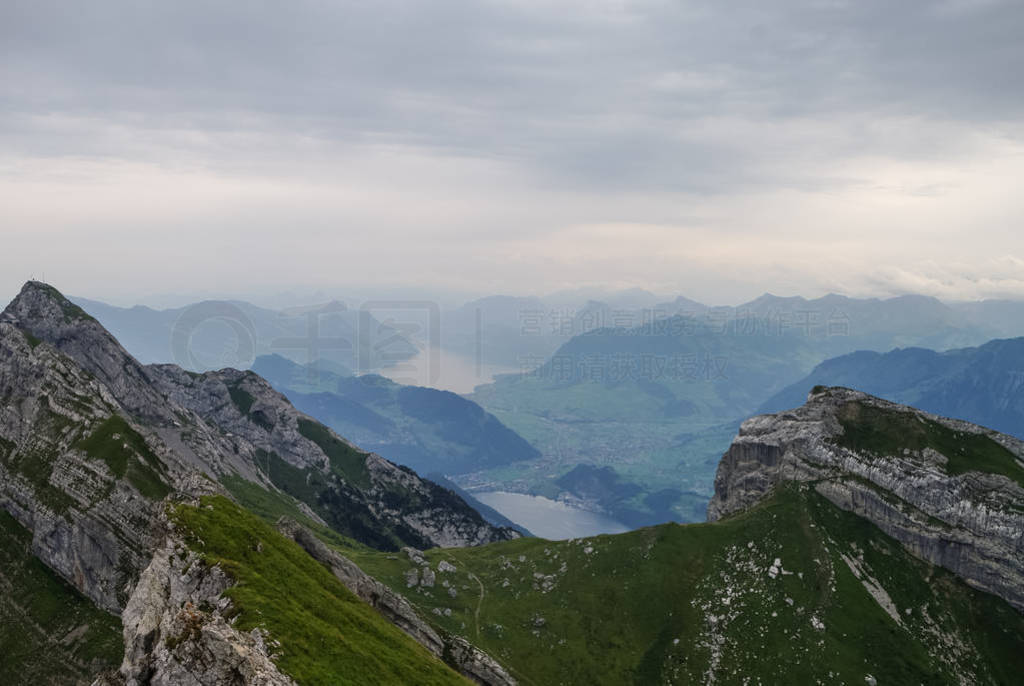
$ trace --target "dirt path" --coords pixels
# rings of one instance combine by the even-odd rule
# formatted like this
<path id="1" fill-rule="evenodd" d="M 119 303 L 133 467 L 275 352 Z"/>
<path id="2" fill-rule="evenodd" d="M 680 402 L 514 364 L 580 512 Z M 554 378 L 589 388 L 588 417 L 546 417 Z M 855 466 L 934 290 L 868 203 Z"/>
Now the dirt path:
<path id="1" fill-rule="evenodd" d="M 474 618 L 477 640 L 480 636 L 480 623 L 479 616 L 482 604 L 485 597 L 485 589 L 481 580 L 474 574 L 467 570 L 467 574 L 478 583 L 480 589 L 480 593 L 477 605 L 474 614 Z"/>
<path id="2" fill-rule="evenodd" d="M 466 574 L 478 584 L 480 591 L 478 601 L 474 613 L 474 622 L 476 636 L 478 640 L 480 636 L 480 622 L 479 617 L 481 608 L 486 594 L 484 585 L 478 577 L 466 568 Z M 449 559 L 447 562 L 458 569 L 460 563 L 458 563 L 454 560 Z"/>

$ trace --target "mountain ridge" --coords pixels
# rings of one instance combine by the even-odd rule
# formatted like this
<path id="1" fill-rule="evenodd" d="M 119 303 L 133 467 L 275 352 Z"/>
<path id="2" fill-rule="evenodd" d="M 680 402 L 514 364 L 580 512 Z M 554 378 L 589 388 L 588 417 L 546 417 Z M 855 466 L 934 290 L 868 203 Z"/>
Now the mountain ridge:
<path id="1" fill-rule="evenodd" d="M 176 567 L 170 576 L 155 556 L 161 549 L 184 550 L 166 513 L 167 498 L 197 503 L 208 497 L 233 497 L 248 503 L 270 503 L 341 540 L 338 533 L 396 552 L 401 546 L 470 545 L 519 536 L 513 531 L 492 527 L 453 493 L 377 456 L 359 449 L 293 407 L 256 374 L 229 369 L 199 374 L 170 365 L 139 365 L 100 324 L 46 283 L 29 282 L 0 316 L 0 505 L 30 532 L 32 553 L 102 609 L 118 616 L 133 603 L 142 607 L 125 625 L 126 658 L 121 670 L 130 683 L 147 682 L 153 670 L 176 682 L 175 669 L 195 674 L 216 657 L 242 649 L 258 662 L 214 662 L 227 673 L 270 673 L 277 668 L 259 658 L 262 638 L 244 636 L 224 621 L 225 604 L 196 615 L 204 627 L 186 647 L 166 632 L 189 630 L 189 618 L 165 600 L 189 567 Z M 211 602 L 234 586 L 209 575 L 186 582 L 180 602 Z M 153 631 L 167 640 L 155 645 Z M 290 682 L 276 677 L 265 683 Z"/>
<path id="2" fill-rule="evenodd" d="M 859 351 L 824 361 L 801 380 L 780 391 L 761 406 L 759 413 L 775 412 L 801 404 L 809 389 L 816 385 L 832 385 L 851 386 L 891 401 L 908 404 L 933 413 L 962 419 L 1019 437 L 1024 437 L 1024 404 L 1019 400 L 1024 383 L 1024 338 L 994 339 L 977 347 L 961 348 L 940 352 L 921 347 L 899 348 L 887 352 Z"/>
<path id="3" fill-rule="evenodd" d="M 531 445 L 474 402 L 452 392 L 425 387 L 402 385 L 378 375 L 347 376 L 332 372 L 318 362 L 302 366 L 279 356 L 259 356 L 252 367 L 301 409 L 338 432 L 395 461 L 407 465 L 420 473 L 439 472 L 450 475 L 536 458 L 540 454 Z"/>

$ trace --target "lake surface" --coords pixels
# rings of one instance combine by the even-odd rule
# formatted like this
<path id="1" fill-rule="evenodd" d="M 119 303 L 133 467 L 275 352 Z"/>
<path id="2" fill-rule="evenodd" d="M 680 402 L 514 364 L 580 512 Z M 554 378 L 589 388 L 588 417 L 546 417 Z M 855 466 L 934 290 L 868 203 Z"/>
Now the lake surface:
<path id="1" fill-rule="evenodd" d="M 400 384 L 423 386 L 465 394 L 472 393 L 476 386 L 493 382 L 495 375 L 521 372 L 521 370 L 492 365 L 479 365 L 472 359 L 440 350 L 431 351 L 421 350 L 415 357 L 374 371 Z"/>
<path id="2" fill-rule="evenodd" d="M 561 502 L 538 496 L 499 491 L 472 493 L 473 497 L 496 510 L 513 521 L 529 530 L 537 536 L 552 540 L 562 540 L 596 535 L 606 533 L 621 533 L 629 530 L 625 525 L 607 516 L 572 507 Z"/>

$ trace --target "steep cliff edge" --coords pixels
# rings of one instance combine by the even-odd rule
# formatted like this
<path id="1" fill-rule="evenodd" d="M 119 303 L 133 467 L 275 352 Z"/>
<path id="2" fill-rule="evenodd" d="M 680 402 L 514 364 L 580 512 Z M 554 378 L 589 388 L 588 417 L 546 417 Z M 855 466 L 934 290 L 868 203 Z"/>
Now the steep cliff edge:
<path id="1" fill-rule="evenodd" d="M 848 389 L 816 387 L 804 406 L 791 411 L 747 419 L 719 465 L 708 515 L 710 522 L 750 508 L 784 482 L 810 482 L 816 491 L 837 506 L 865 518 L 921 558 L 952 571 L 970 585 L 1003 598 L 1019 610 L 1024 611 L 1024 442 L 962 421 L 939 417 Z"/>

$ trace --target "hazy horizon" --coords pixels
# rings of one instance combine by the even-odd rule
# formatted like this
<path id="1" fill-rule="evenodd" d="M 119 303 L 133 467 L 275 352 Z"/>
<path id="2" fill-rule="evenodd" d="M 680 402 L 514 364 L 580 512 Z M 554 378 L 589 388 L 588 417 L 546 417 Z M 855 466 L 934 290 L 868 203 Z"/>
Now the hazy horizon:
<path id="1" fill-rule="evenodd" d="M 958 299 L 913 292 L 883 295 L 860 295 L 828 291 L 811 293 L 762 291 L 727 301 L 698 299 L 686 293 L 657 293 L 640 289 L 586 289 L 546 292 L 506 292 L 482 293 L 443 291 L 425 291 L 421 288 L 397 286 L 368 287 L 364 286 L 306 289 L 298 288 L 275 291 L 201 291 L 193 292 L 134 294 L 130 292 L 113 293 L 108 296 L 98 296 L 68 291 L 59 284 L 40 275 L 30 275 L 29 279 L 49 283 L 69 298 L 89 300 L 124 309 L 141 306 L 156 310 L 174 310 L 205 301 L 234 301 L 243 302 L 268 310 L 284 310 L 326 304 L 336 300 L 352 308 L 365 302 L 385 299 L 406 300 L 413 298 L 425 299 L 438 304 L 444 310 L 453 310 L 483 299 L 500 297 L 543 300 L 546 304 L 583 305 L 588 300 L 603 302 L 602 298 L 614 299 L 641 290 L 643 295 L 636 294 L 636 298 L 647 300 L 654 304 L 669 303 L 680 297 L 711 307 L 741 307 L 762 297 L 801 298 L 810 301 L 829 296 L 837 296 L 858 300 L 886 300 L 909 296 L 933 297 L 948 305 L 987 301 L 1024 302 L 1024 295 L 999 298 Z M 0 302 L 4 306 L 15 298 L 21 285 L 14 292 L 0 294 Z M 651 306 L 636 305 L 633 309 L 650 309 Z"/>

